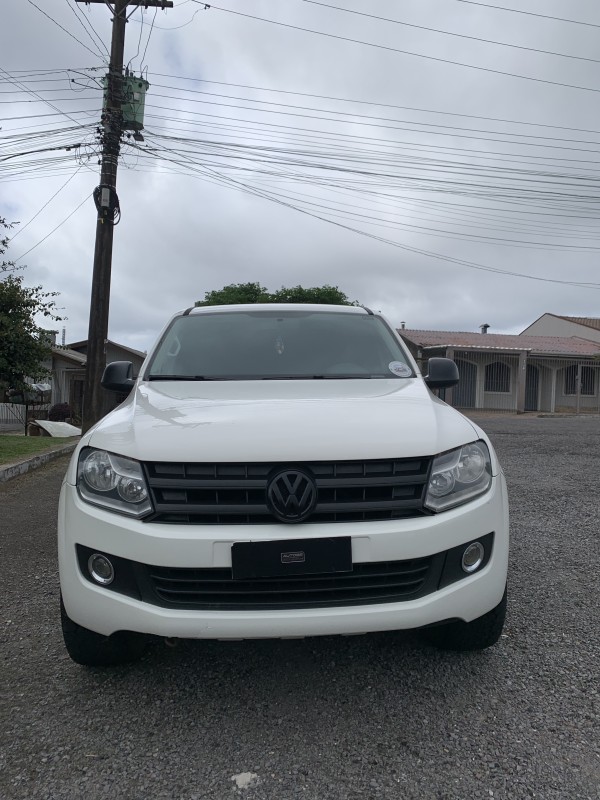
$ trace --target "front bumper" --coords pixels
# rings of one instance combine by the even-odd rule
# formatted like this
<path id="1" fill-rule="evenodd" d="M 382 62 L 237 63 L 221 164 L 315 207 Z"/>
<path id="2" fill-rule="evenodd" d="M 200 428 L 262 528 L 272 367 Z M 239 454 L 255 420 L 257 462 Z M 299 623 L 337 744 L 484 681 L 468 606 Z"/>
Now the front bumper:
<path id="1" fill-rule="evenodd" d="M 273 638 L 365 632 L 416 628 L 450 619 L 473 620 L 499 604 L 505 588 L 508 559 L 508 506 L 503 474 L 494 478 L 490 491 L 478 500 L 438 515 L 383 522 L 252 526 L 170 525 L 140 522 L 88 505 L 80 499 L 74 486 L 63 483 L 59 510 L 58 543 L 61 590 L 68 617 L 84 627 L 107 636 L 121 629 L 168 637 L 237 639 L 244 638 Z M 91 583 L 82 573 L 77 557 L 77 545 L 139 563 L 178 569 L 231 568 L 231 549 L 233 542 L 348 536 L 352 538 L 352 559 L 355 564 L 402 561 L 434 556 L 489 534 L 494 532 L 492 556 L 480 571 L 414 599 L 332 607 L 248 610 L 196 610 L 161 607 Z"/>

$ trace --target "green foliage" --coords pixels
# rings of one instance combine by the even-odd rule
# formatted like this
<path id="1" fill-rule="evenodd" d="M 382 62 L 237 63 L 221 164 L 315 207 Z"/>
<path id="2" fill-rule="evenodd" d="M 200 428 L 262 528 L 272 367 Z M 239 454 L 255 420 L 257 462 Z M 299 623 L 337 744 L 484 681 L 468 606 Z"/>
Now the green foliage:
<path id="1" fill-rule="evenodd" d="M 228 285 L 220 289 L 205 293 L 204 301 L 197 301 L 196 306 L 228 305 L 233 304 L 266 303 L 330 304 L 337 305 L 357 305 L 357 301 L 351 301 L 339 288 L 328 285 L 306 288 L 299 285 L 295 287 L 283 287 L 272 293 L 257 283 L 233 284 Z"/>
<path id="2" fill-rule="evenodd" d="M 0 395 L 8 388 L 26 389 L 26 378 L 38 379 L 48 373 L 43 369 L 42 362 L 49 357 L 51 349 L 46 332 L 35 323 L 35 316 L 45 316 L 57 322 L 60 318 L 56 314 L 56 306 L 53 299 L 58 293 L 43 291 L 41 286 L 30 287 L 24 286 L 22 276 L 13 274 L 17 268 L 12 261 L 1 261 L 0 269 Z M 4 254 L 8 245 L 8 240 L 6 236 L 0 239 L 0 257 Z M 12 226 L 0 217 L 0 227 L 9 230 Z"/>
<path id="3" fill-rule="evenodd" d="M 357 301 L 350 301 L 346 295 L 339 288 L 328 285 L 306 288 L 299 285 L 295 287 L 282 287 L 271 295 L 269 302 L 282 303 L 349 305 L 357 305 Z"/>
<path id="4" fill-rule="evenodd" d="M 266 288 L 257 283 L 249 283 L 240 284 L 231 284 L 220 289 L 205 293 L 205 297 L 203 301 L 197 301 L 196 306 L 230 305 L 269 302 L 269 296 Z"/>

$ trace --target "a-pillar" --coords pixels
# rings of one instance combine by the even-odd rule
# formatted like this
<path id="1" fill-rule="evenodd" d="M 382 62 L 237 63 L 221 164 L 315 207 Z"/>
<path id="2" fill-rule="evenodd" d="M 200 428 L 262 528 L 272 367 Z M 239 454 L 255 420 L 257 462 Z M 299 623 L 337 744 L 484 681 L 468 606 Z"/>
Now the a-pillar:
<path id="1" fill-rule="evenodd" d="M 445 389 L 444 397 L 444 401 L 449 405 L 453 405 L 453 386 Z M 449 347 L 446 351 L 446 357 L 454 361 L 454 349 Z"/>

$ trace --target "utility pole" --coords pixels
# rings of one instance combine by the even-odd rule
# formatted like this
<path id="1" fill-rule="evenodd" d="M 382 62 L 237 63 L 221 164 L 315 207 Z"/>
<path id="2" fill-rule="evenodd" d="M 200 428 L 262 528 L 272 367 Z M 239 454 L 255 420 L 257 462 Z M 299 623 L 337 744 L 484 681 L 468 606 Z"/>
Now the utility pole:
<path id="1" fill-rule="evenodd" d="M 173 8 L 172 0 L 114 0 L 112 6 L 109 0 L 76 0 L 78 2 L 107 4 L 113 16 L 111 48 L 109 67 L 106 83 L 105 106 L 102 118 L 102 152 L 100 184 L 94 192 L 94 198 L 98 212 L 96 231 L 88 335 L 86 376 L 83 401 L 82 428 L 84 433 L 103 416 L 101 379 L 106 363 L 113 240 L 115 217 L 120 213 L 116 188 L 117 169 L 123 126 L 123 68 L 126 24 L 128 20 L 127 7 L 150 7 Z"/>

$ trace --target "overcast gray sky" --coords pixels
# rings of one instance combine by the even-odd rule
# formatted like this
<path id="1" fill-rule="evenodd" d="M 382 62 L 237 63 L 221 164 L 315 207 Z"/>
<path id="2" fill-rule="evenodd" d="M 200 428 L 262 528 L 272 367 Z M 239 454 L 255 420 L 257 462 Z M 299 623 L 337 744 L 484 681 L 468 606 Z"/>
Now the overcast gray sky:
<path id="1" fill-rule="evenodd" d="M 349 296 L 412 328 L 473 330 L 488 322 L 491 332 L 518 332 L 546 311 L 569 315 L 600 316 L 599 234 L 600 122 L 600 7 L 588 0 L 483 0 L 479 3 L 445 0 L 223 0 L 207 9 L 195 0 L 175 0 L 173 10 L 135 10 L 127 26 L 125 62 L 149 79 L 143 143 L 125 143 L 117 182 L 122 218 L 115 231 L 109 338 L 145 350 L 169 316 L 225 284 L 257 280 L 272 290 L 281 286 L 335 284 Z M 61 292 L 68 342 L 87 337 L 96 212 L 90 193 L 99 181 L 97 127 L 112 17 L 106 4 L 83 5 L 71 0 L 22 0 L 3 4 L 0 31 L 0 215 L 22 224 L 14 229 L 8 255 L 26 266 L 26 282 Z"/>

